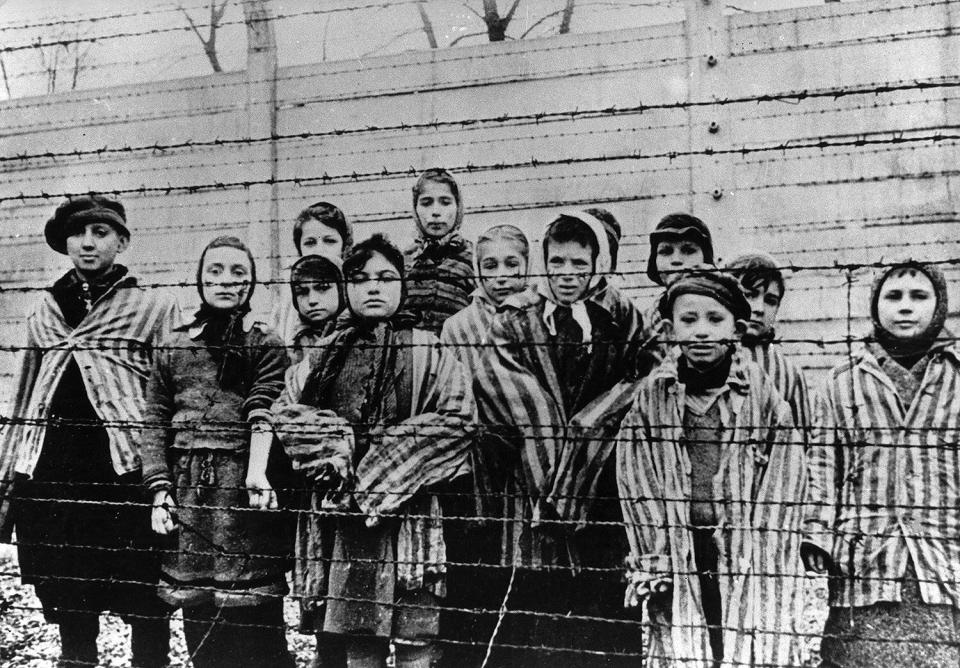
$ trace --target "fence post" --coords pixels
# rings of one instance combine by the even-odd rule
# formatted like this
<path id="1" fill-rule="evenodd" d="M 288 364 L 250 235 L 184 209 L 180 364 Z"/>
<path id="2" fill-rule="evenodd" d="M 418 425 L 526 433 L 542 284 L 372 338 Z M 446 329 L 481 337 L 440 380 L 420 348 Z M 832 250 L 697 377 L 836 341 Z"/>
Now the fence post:
<path id="1" fill-rule="evenodd" d="M 246 77 L 247 105 L 247 136 L 252 138 L 275 137 L 277 128 L 276 79 L 277 67 L 277 51 L 273 20 L 265 0 L 243 0 L 243 9 L 248 41 Z M 248 229 L 247 237 L 250 248 L 258 262 L 258 279 L 276 281 L 280 277 L 278 201 L 277 170 L 277 149 L 276 140 L 265 142 L 256 142 L 248 145 L 248 179 L 259 184 L 248 187 L 247 194 Z M 275 283 L 268 289 L 254 292 L 254 312 L 267 314 L 273 301 L 270 296 L 278 291 Z"/>
<path id="2" fill-rule="evenodd" d="M 686 17 L 685 28 L 688 77 L 688 124 L 688 148 L 691 152 L 688 201 L 690 212 L 707 219 L 714 226 L 718 208 L 728 196 L 729 172 L 724 170 L 720 157 L 700 154 L 704 149 L 717 148 L 725 143 L 724 136 L 728 133 L 726 108 L 721 105 L 700 105 L 725 96 L 724 83 L 727 76 L 727 62 L 730 52 L 727 24 L 722 0 L 685 0 Z"/>

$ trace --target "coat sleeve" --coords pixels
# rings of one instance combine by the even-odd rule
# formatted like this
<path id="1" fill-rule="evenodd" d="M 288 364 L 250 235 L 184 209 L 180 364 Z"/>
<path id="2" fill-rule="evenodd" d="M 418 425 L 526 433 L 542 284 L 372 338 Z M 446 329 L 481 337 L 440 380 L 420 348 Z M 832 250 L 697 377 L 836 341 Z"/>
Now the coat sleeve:
<path id="1" fill-rule="evenodd" d="M 828 554 L 833 554 L 837 496 L 837 472 L 842 463 L 842 445 L 838 436 L 835 386 L 829 381 L 815 399 L 808 458 L 810 493 L 804 524 L 804 540 L 822 549 Z"/>
<path id="2" fill-rule="evenodd" d="M 418 492 L 432 485 L 451 479 L 463 471 L 473 442 L 476 411 L 470 384 L 462 366 L 453 354 L 439 345 L 438 339 L 431 334 L 414 329 L 413 346 L 414 384 L 411 418 L 384 428 L 382 439 L 374 443 L 358 465 L 356 474 L 358 479 L 355 497 L 360 508 L 370 517 L 393 512 Z"/>
<path id="3" fill-rule="evenodd" d="M 639 599 L 652 592 L 656 583 L 671 580 L 673 570 L 671 561 L 667 507 L 668 494 L 662 455 L 664 445 L 654 438 L 651 422 L 657 422 L 657 416 L 649 416 L 651 387 L 645 382 L 632 408 L 625 418 L 617 436 L 617 479 L 630 553 L 627 559 L 627 605 L 636 604 Z"/>
<path id="4" fill-rule="evenodd" d="M 10 515 L 10 498 L 13 482 L 22 426 L 16 419 L 26 414 L 26 410 L 33 394 L 43 354 L 28 329 L 26 344 L 20 353 L 12 387 L 13 395 L 7 415 L 12 419 L 0 425 L 0 542 L 9 542 L 12 537 L 12 523 Z"/>
<path id="5" fill-rule="evenodd" d="M 261 333 L 259 341 L 253 351 L 253 377 L 251 385 L 243 404 L 241 414 L 246 421 L 251 423 L 260 420 L 272 422 L 273 414 L 270 410 L 284 388 L 284 377 L 289 361 L 280 339 L 274 333 Z"/>
<path id="6" fill-rule="evenodd" d="M 172 420 L 175 410 L 175 389 L 171 377 L 173 353 L 170 348 L 162 347 L 156 351 L 151 373 L 147 383 L 144 412 L 144 426 L 140 448 L 143 484 L 150 492 L 172 487 L 172 480 L 167 457 L 168 447 L 173 440 Z M 168 338 L 162 342 L 170 346 L 174 343 L 174 339 Z"/>

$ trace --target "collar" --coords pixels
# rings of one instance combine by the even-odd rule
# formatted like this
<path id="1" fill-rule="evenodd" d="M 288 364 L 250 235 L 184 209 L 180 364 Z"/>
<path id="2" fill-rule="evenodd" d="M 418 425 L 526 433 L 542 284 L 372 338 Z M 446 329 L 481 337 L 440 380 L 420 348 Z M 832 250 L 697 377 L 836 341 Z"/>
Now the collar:
<path id="1" fill-rule="evenodd" d="M 198 340 L 203 333 L 210 320 L 197 321 L 195 320 L 184 327 L 189 338 L 194 341 Z M 255 325 L 263 325 L 264 323 L 256 316 L 251 311 L 244 316 L 242 323 L 242 329 L 244 333 L 248 333 L 253 329 Z"/>
<path id="2" fill-rule="evenodd" d="M 733 391 L 742 396 L 746 395 L 750 387 L 748 361 L 741 347 L 737 345 L 734 350 L 730 370 L 726 382 L 718 389 L 723 393 Z M 674 346 L 658 367 L 651 373 L 651 377 L 659 380 L 665 384 L 669 392 L 674 393 L 683 387 L 678 378 L 678 364 L 681 353 L 678 347 Z"/>

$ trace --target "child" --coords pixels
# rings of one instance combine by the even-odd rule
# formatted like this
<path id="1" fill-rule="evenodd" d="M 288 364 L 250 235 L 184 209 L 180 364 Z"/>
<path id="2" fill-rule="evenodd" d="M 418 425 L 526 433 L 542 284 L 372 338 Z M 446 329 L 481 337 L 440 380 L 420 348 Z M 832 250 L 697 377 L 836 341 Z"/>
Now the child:
<path id="1" fill-rule="evenodd" d="M 317 202 L 304 209 L 297 217 L 293 230 L 293 241 L 298 254 L 302 257 L 310 255 L 321 255 L 339 264 L 352 245 L 353 240 L 351 225 L 339 208 L 327 202 Z M 277 309 L 270 315 L 272 326 L 286 347 L 292 363 L 298 363 L 303 357 L 303 337 L 308 336 L 312 338 L 317 332 L 314 324 L 302 318 L 295 308 L 291 308 L 290 302 L 281 302 Z M 327 333 L 331 333 L 333 326 L 329 326 Z"/>
<path id="2" fill-rule="evenodd" d="M 507 298 L 491 324 L 489 353 L 484 357 L 476 387 L 478 406 L 490 423 L 521 431 L 523 446 L 519 454 L 523 488 L 528 507 L 524 522 L 526 550 L 519 562 L 525 569 L 511 599 L 519 608 L 555 614 L 556 618 L 532 617 L 528 628 L 517 632 L 525 645 L 542 645 L 569 650 L 522 660 L 526 662 L 587 661 L 593 659 L 583 649 L 629 651 L 640 644 L 619 634 L 625 624 L 602 625 L 562 619 L 569 613 L 609 616 L 617 614 L 618 606 L 611 606 L 609 592 L 619 587 L 610 570 L 619 565 L 626 550 L 622 534 L 613 523 L 621 520 L 611 457 L 588 457 L 594 452 L 567 442 L 564 435 L 581 410 L 641 366 L 637 358 L 642 322 L 638 310 L 618 292 L 600 282 L 610 268 L 609 242 L 603 223 L 583 211 L 562 212 L 545 228 L 542 250 L 545 273 L 535 293 L 523 293 Z M 572 581 L 556 568 L 582 558 L 589 575 Z M 572 540 L 559 529 L 592 524 Z M 594 496 L 603 498 L 591 504 L 587 501 Z M 543 569 L 538 573 L 525 570 L 529 567 Z"/>
<path id="3" fill-rule="evenodd" d="M 324 256 L 308 255 L 299 259 L 291 268 L 290 281 L 293 305 L 302 325 L 294 335 L 288 352 L 294 364 L 298 363 L 315 349 L 319 340 L 332 333 L 335 327 L 336 317 L 343 309 L 343 285 L 342 274 L 338 264 Z"/>
<path id="4" fill-rule="evenodd" d="M 144 393 L 153 349 L 179 320 L 179 311 L 172 296 L 157 290 L 144 290 L 117 258 L 129 245 L 130 233 L 122 203 L 102 195 L 93 194 L 67 199 L 46 224 L 45 235 L 52 250 L 70 257 L 74 267 L 51 286 L 28 319 L 27 343 L 16 382 L 11 415 L 19 420 L 5 428 L 0 445 L 0 536 L 9 542 L 12 523 L 16 525 L 20 571 L 24 584 L 33 584 L 47 621 L 59 624 L 61 644 L 60 666 L 96 665 L 100 613 L 109 610 L 124 615 L 131 626 L 132 662 L 139 666 L 167 666 L 169 643 L 168 612 L 154 593 L 159 561 L 139 493 L 141 429 Z M 8 495 L 5 483 L 16 474 L 14 490 Z"/>
<path id="5" fill-rule="evenodd" d="M 412 247 L 405 252 L 408 289 L 407 308 L 420 317 L 419 327 L 438 336 L 445 320 L 468 305 L 476 284 L 473 272 L 473 254 L 471 244 L 460 236 L 459 230 L 463 220 L 463 204 L 458 184 L 450 173 L 440 167 L 424 170 L 413 188 L 414 215 L 419 237 Z"/>
<path id="6" fill-rule="evenodd" d="M 742 358 L 734 342 L 750 310 L 734 279 L 709 272 L 693 272 L 675 280 L 660 303 L 664 322 L 680 345 L 680 358 L 669 358 L 641 383 L 640 391 L 618 437 L 618 482 L 629 542 L 627 606 L 644 604 L 651 620 L 646 666 L 795 665 L 793 625 L 802 589 L 798 549 L 801 512 L 806 476 L 804 453 L 792 428 L 789 409 L 760 367 Z"/>
<path id="7" fill-rule="evenodd" d="M 276 498 L 266 474 L 272 436 L 270 407 L 281 391 L 287 359 L 277 338 L 249 319 L 250 299 L 256 284 L 255 264 L 249 250 L 237 237 L 221 236 L 210 242 L 201 254 L 196 280 L 202 303 L 191 324 L 174 331 L 158 354 L 148 388 L 146 420 L 157 427 L 147 431 L 143 446 L 144 484 L 153 495 L 152 528 L 160 536 L 178 531 L 172 548 L 164 553 L 160 584 L 160 596 L 172 606 L 184 608 L 184 633 L 194 667 L 247 665 L 294 666 L 287 651 L 282 598 L 287 591 L 285 576 L 286 537 L 275 514 L 246 510 L 276 508 Z"/>
<path id="8" fill-rule="evenodd" d="M 806 429 L 810 424 L 810 409 L 807 385 L 802 369 L 784 355 L 779 345 L 774 343 L 776 319 L 785 293 L 785 284 L 782 273 L 773 258 L 764 253 L 755 252 L 741 255 L 729 263 L 727 267 L 738 281 L 751 309 L 751 315 L 741 340 L 744 348 L 755 362 L 771 377 L 775 386 L 791 408 L 795 425 L 806 437 Z"/>
<path id="9" fill-rule="evenodd" d="M 445 536 L 450 560 L 447 603 L 452 609 L 441 616 L 441 631 L 455 642 L 444 648 L 444 665 L 460 667 L 480 665 L 496 625 L 497 614 L 508 582 L 501 565 L 510 566 L 519 545 L 523 503 L 517 498 L 519 489 L 516 483 L 520 472 L 509 452 L 515 447 L 509 436 L 494 430 L 478 436 L 472 455 L 473 479 L 461 478 L 461 484 L 446 498 L 457 500 L 455 516 L 488 518 L 488 521 L 445 521 Z M 482 367 L 484 356 L 490 354 L 488 337 L 491 321 L 504 300 L 526 289 L 529 257 L 529 244 L 523 232 L 511 225 L 497 225 L 486 230 L 477 240 L 475 259 L 479 286 L 474 292 L 471 304 L 445 322 L 440 339 L 460 360 L 474 383 L 483 382 L 484 376 L 475 372 Z M 445 498 L 445 515 L 453 509 Z M 455 609 L 483 610 L 488 612 L 461 612 Z M 480 422 L 487 422 L 481 410 Z M 485 392 L 482 388 L 475 391 L 479 396 Z"/>
<path id="10" fill-rule="evenodd" d="M 384 667 L 388 657 L 390 639 L 395 639 L 397 667 L 429 666 L 435 660 L 440 600 L 444 594 L 445 549 L 439 500 L 426 490 L 456 476 L 463 469 L 472 439 L 475 411 L 470 387 L 460 364 L 431 334 L 412 328 L 413 318 L 403 311 L 404 256 L 380 234 L 356 245 L 344 262 L 347 308 L 336 333 L 321 342 L 320 351 L 288 371 L 286 388 L 274 408 L 284 427 L 277 432 L 298 470 L 315 480 L 314 512 L 300 522 L 299 543 L 307 545 L 315 555 L 295 567 L 308 576 L 295 578 L 301 588 L 295 593 L 314 608 L 319 638 L 319 665 Z"/>
<path id="11" fill-rule="evenodd" d="M 666 287 L 686 271 L 714 263 L 714 254 L 710 230 L 701 219 L 685 213 L 673 213 L 662 218 L 649 236 L 649 254 L 646 274 L 655 284 Z M 659 302 L 665 293 L 661 293 L 643 315 L 647 328 L 644 339 L 660 341 L 652 349 L 658 362 L 669 356 L 669 343 L 665 340 Z"/>
<path id="12" fill-rule="evenodd" d="M 946 281 L 937 266 L 905 261 L 880 271 L 873 286 L 870 307 L 874 339 L 832 370 L 816 405 L 810 454 L 812 514 L 807 518 L 807 537 L 802 549 L 808 569 L 831 574 L 830 608 L 820 652 L 825 666 L 907 666 L 926 667 L 956 665 L 960 659 L 956 621 L 960 598 L 957 571 L 960 555 L 957 528 L 959 502 L 957 432 L 960 421 L 960 349 L 943 327 L 948 310 Z"/>

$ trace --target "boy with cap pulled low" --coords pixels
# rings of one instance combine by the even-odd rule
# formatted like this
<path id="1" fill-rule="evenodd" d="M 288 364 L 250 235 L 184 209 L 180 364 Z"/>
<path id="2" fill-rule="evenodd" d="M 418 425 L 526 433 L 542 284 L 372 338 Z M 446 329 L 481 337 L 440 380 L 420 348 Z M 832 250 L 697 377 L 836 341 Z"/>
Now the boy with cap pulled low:
<path id="1" fill-rule="evenodd" d="M 625 418 L 617 442 L 617 472 L 628 542 L 626 606 L 643 606 L 650 622 L 646 666 L 795 665 L 796 635 L 792 626 L 798 615 L 802 583 L 799 552 L 801 514 L 807 479 L 805 452 L 793 428 L 789 409 L 763 370 L 743 356 L 736 342 L 749 316 L 749 306 L 734 279 L 713 272 L 699 271 L 686 274 L 671 284 L 659 305 L 665 326 L 680 348 L 643 380 L 632 408 Z"/>
<path id="2" fill-rule="evenodd" d="M 154 592 L 159 569 L 157 546 L 149 532 L 149 512 L 140 493 L 141 460 L 139 452 L 146 385 L 154 347 L 179 321 L 179 310 L 171 294 L 143 289 L 117 258 L 131 242 L 124 207 L 119 201 L 97 194 L 72 197 L 60 205 L 44 229 L 48 246 L 71 259 L 74 267 L 48 289 L 27 320 L 27 342 L 16 378 L 11 422 L 0 436 L 0 471 L 5 489 L 0 500 L 0 538 L 8 540 L 15 525 L 22 582 L 33 585 L 47 621 L 60 626 L 61 652 L 58 666 L 96 665 L 100 613 L 110 610 L 125 617 L 131 625 L 132 662 L 139 667 L 168 665 L 169 633 L 168 613 Z"/>

